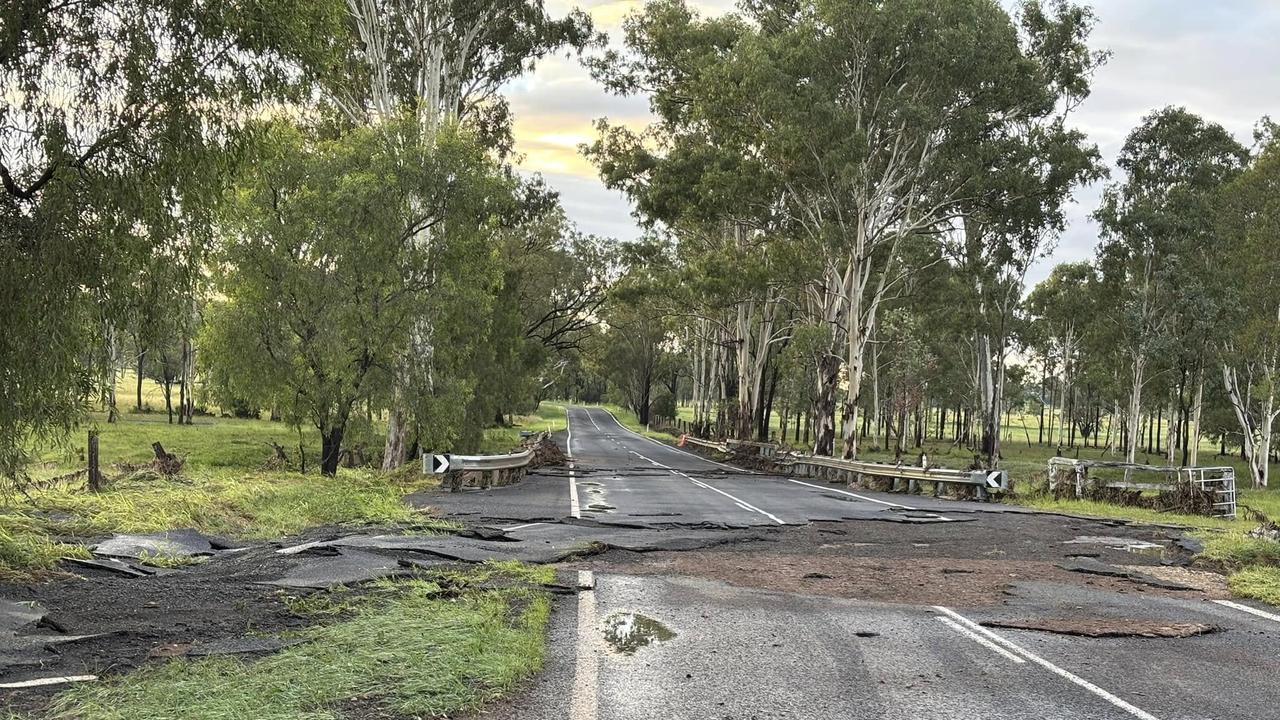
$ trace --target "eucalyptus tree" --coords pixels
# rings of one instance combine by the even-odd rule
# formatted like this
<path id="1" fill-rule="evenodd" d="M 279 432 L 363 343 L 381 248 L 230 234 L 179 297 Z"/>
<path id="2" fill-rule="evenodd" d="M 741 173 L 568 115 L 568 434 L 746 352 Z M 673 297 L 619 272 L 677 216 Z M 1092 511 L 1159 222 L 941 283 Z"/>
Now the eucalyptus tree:
<path id="1" fill-rule="evenodd" d="M 155 254 L 172 256 L 179 271 L 164 281 L 163 296 L 186 296 L 209 238 L 214 201 L 220 196 L 243 120 L 266 104 L 291 100 L 313 77 L 312 68 L 331 65 L 329 38 L 340 32 L 341 10 L 329 0 L 279 0 L 251 3 L 195 3 L 164 0 L 87 0 L 80 2 L 12 0 L 0 17 L 0 276 L 4 277 L 0 309 L 7 325 L 0 342 L 0 474 L 19 473 L 24 446 L 59 437 L 79 419 L 95 386 L 104 383 L 117 351 L 100 351 L 103 344 L 115 346 L 139 291 L 138 270 Z"/>
<path id="2" fill-rule="evenodd" d="M 714 405 L 732 388 L 733 433 L 746 440 L 763 427 L 770 392 L 765 379 L 792 327 L 784 305 L 786 268 L 777 259 L 778 233 L 774 218 L 777 194 L 769 168 L 751 155 L 750 138 L 715 102 L 723 51 L 736 45 L 748 27 L 735 16 L 698 22 L 687 8 L 676 3 L 654 3 L 626 22 L 627 54 L 611 53 L 593 63 L 594 74 L 612 90 L 624 94 L 647 92 L 657 121 L 640 133 L 599 120 L 599 139 L 585 150 L 599 168 L 606 185 L 626 192 L 642 222 L 674 236 L 678 280 L 672 283 L 671 314 L 684 319 L 690 359 L 696 422 L 706 423 Z"/>
<path id="3" fill-rule="evenodd" d="M 387 238 L 407 239 L 423 228 L 444 222 L 440 213 L 415 213 L 413 208 L 447 208 L 474 217 L 503 213 L 495 198 L 513 196 L 509 181 L 465 134 L 441 134 L 431 146 L 419 145 L 406 163 L 407 147 L 389 150 L 379 129 L 354 129 L 335 138 L 316 137 L 280 122 L 266 129 L 262 156 L 244 173 L 222 224 L 225 233 L 214 269 L 221 300 L 210 309 L 204 342 L 211 377 L 225 381 L 224 394 L 262 406 L 275 406 L 293 423 L 311 422 L 321 433 L 320 472 L 334 474 L 352 412 L 368 404 L 385 401 L 384 389 L 393 377 L 397 359 L 409 346 L 413 318 L 427 311 L 450 320 L 444 324 L 451 340 L 476 327 L 464 311 L 483 313 L 499 278 L 489 234 L 477 226 L 452 225 L 431 252 L 408 242 L 386 242 Z M 430 263 L 447 261 L 437 273 L 424 272 Z M 414 201 L 424 193 L 438 201 L 421 205 Z M 459 365 L 467 362 L 460 352 L 448 358 Z M 445 424 L 456 432 L 460 420 Z"/>
<path id="4" fill-rule="evenodd" d="M 1267 487 L 1275 418 L 1280 414 L 1280 323 L 1280 141 L 1272 140 L 1262 148 L 1246 170 L 1223 190 L 1217 214 L 1220 232 L 1227 244 L 1222 257 L 1227 262 L 1221 272 L 1231 279 L 1229 293 L 1231 311 L 1227 316 L 1233 334 L 1222 359 L 1223 386 L 1242 435 L 1243 453 L 1248 463 L 1254 487 Z"/>
<path id="5" fill-rule="evenodd" d="M 1187 350 L 1190 344 L 1202 346 L 1206 337 L 1204 331 L 1179 338 L 1177 331 L 1185 324 L 1195 323 L 1198 310 L 1191 294 L 1201 292 L 1211 267 L 1218 261 L 1215 238 L 1213 204 L 1221 187 L 1240 171 L 1248 152 L 1228 131 L 1181 108 L 1168 107 L 1151 113 L 1127 137 L 1117 163 L 1125 178 L 1109 185 L 1095 216 L 1103 228 L 1098 260 L 1105 283 L 1116 298 L 1111 315 L 1127 359 L 1128 391 L 1126 460 L 1133 463 L 1139 440 L 1144 388 L 1153 380 L 1152 363 L 1165 363 Z"/>
<path id="6" fill-rule="evenodd" d="M 807 280 L 804 304 L 809 320 L 829 328 L 830 350 L 818 358 L 815 451 L 829 454 L 834 446 L 836 400 L 842 359 L 849 389 L 843 406 L 844 455 L 855 455 L 858 406 L 867 355 L 881 305 L 913 269 L 902 262 L 902 244 L 914 236 L 934 236 L 962 214 L 974 191 L 969 182 L 978 169 L 999 161 L 1022 130 L 1055 112 L 1055 104 L 1066 92 L 1079 92 L 1074 75 L 1082 65 L 1078 33 L 1062 33 L 1064 21 L 1042 14 L 1020 31 L 998 5 L 987 0 L 875 2 L 867 1 L 744 2 L 740 14 L 703 20 L 679 0 L 652 2 L 628 23 L 628 54 L 611 57 L 612 70 L 601 75 L 614 89 L 648 88 L 653 94 L 652 107 L 665 122 L 704 133 L 721 153 L 735 153 L 767 180 L 767 207 L 778 225 L 817 269 Z M 1057 170 L 1053 156 L 1030 140 L 1031 149 L 1015 158 Z M 685 148 L 669 143 L 672 154 Z"/>
<path id="7" fill-rule="evenodd" d="M 558 20 L 547 13 L 541 0 L 346 0 L 353 29 L 347 36 L 345 62 L 327 77 L 327 97 L 353 125 L 370 124 L 399 131 L 385 138 L 391 148 L 433 144 L 441 132 L 461 124 L 501 158 L 511 149 L 510 114 L 499 93 L 506 83 L 532 69 L 537 61 L 565 45 L 579 49 L 597 40 L 588 16 L 578 10 Z M 418 396 L 435 392 L 437 370 L 433 366 L 437 345 L 433 317 L 414 317 L 414 343 L 401 357 L 390 410 L 382 467 L 391 469 L 405 462 L 411 429 L 427 419 L 410 417 Z M 406 241 L 421 247 L 430 257 L 442 225 L 433 230 L 425 227 Z M 436 211 L 419 207 L 429 199 L 420 197 L 408 210 L 413 214 Z M 387 122 L 407 116 L 413 123 Z M 471 218 L 456 218 L 451 222 L 472 223 Z M 415 377 L 426 384 L 411 385 Z M 423 271 L 430 275 L 435 267 L 429 266 Z"/>
<path id="8" fill-rule="evenodd" d="M 1034 288 L 1025 301 L 1031 321 L 1039 326 L 1040 330 L 1037 334 L 1046 366 L 1055 368 L 1055 377 L 1059 372 L 1063 409 L 1058 438 L 1048 437 L 1049 442 L 1061 445 L 1066 426 L 1071 419 L 1066 399 L 1073 391 L 1075 380 L 1080 371 L 1084 344 L 1094 317 L 1098 315 L 1097 297 L 1099 280 L 1096 268 L 1089 262 L 1059 264 L 1052 269 L 1049 276 Z M 1049 408 L 1050 415 L 1055 409 L 1052 403 Z"/>

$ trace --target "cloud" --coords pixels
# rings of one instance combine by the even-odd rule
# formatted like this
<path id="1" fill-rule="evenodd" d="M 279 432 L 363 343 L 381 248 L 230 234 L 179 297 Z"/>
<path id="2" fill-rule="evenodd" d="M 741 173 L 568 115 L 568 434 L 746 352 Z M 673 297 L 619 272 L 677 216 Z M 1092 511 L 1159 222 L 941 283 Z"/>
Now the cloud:
<path id="1" fill-rule="evenodd" d="M 1265 113 L 1280 115 L 1280 45 L 1280 3 L 1270 0 L 1097 0 L 1094 7 L 1099 20 L 1093 38 L 1093 47 L 1109 49 L 1114 57 L 1096 76 L 1092 94 L 1072 119 L 1099 147 L 1106 162 L 1113 163 L 1126 136 L 1150 111 L 1169 105 L 1181 105 L 1222 125 L 1248 143 L 1252 126 Z M 527 172 L 543 172 L 551 185 L 559 189 L 568 214 L 589 232 L 631 239 L 639 234 L 625 197 L 604 188 L 590 164 L 579 155 L 577 145 L 594 137 L 591 121 L 602 116 L 637 129 L 650 121 L 646 97 L 616 97 L 607 93 L 573 57 L 548 58 L 530 75 L 510 85 L 508 95 L 515 116 L 517 150 L 525 156 L 520 168 Z M 1033 269 L 1028 280 L 1033 283 L 1046 276 L 1054 263 L 1092 258 L 1099 234 L 1089 215 L 1098 205 L 1102 185 L 1079 189 L 1068 212 L 1070 223 L 1052 256 Z M 599 29 L 608 33 L 615 48 L 620 45 L 622 23 L 626 14 L 642 5 L 634 0 L 575 2 L 548 0 L 549 11 L 563 13 L 576 6 L 591 13 Z M 727 0 L 702 0 L 692 3 L 706 16 L 732 9 Z"/>

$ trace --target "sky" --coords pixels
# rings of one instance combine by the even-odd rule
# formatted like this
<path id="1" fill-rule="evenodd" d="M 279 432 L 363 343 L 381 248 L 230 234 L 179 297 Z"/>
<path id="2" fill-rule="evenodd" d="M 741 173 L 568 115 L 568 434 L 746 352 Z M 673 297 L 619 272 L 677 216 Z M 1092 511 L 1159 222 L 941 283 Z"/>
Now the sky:
<path id="1" fill-rule="evenodd" d="M 1268 113 L 1280 121 L 1280 0 L 1095 0 L 1092 4 L 1098 19 L 1091 41 L 1093 48 L 1109 50 L 1113 56 L 1095 77 L 1091 97 L 1073 114 L 1073 122 L 1097 144 L 1105 162 L 1112 166 L 1128 132 L 1150 111 L 1177 104 L 1227 128 L 1248 146 L 1252 141 L 1252 130 L 1257 120 Z M 522 171 L 541 174 L 559 192 L 567 214 L 585 232 L 628 241 L 640 233 L 626 197 L 605 188 L 578 146 L 594 139 L 593 120 L 606 116 L 612 123 L 641 128 L 649 121 L 648 98 L 610 96 L 572 57 L 546 58 L 533 73 L 512 83 L 507 93 L 515 118 L 515 136 Z M 1029 272 L 1029 287 L 1045 277 L 1054 264 L 1092 258 L 1099 237 L 1096 225 L 1088 216 L 1099 204 L 1103 183 L 1078 189 L 1068 210 L 1069 224 L 1052 253 Z M 548 11 L 561 14 L 575 6 L 587 11 L 615 47 L 622 42 L 621 20 L 642 4 L 635 0 L 547 0 Z M 700 0 L 694 3 L 708 15 L 732 10 L 731 0 Z"/>

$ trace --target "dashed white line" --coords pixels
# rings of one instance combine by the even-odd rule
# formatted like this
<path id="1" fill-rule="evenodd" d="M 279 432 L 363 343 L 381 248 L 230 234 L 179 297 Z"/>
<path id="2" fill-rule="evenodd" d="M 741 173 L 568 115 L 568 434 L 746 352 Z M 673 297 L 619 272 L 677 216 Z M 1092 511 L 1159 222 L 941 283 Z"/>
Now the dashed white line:
<path id="1" fill-rule="evenodd" d="M 577 634 L 576 656 L 569 711 L 570 720 L 596 720 L 598 713 L 598 681 L 597 612 L 593 573 L 589 571 L 578 571 L 578 585 L 580 589 L 578 597 Z"/>
<path id="2" fill-rule="evenodd" d="M 566 405 L 566 427 L 567 435 L 566 446 L 568 461 L 568 474 L 570 505 L 570 513 L 572 518 L 581 518 L 581 512 L 575 477 L 575 465 L 573 460 L 572 437 L 572 429 L 569 409 Z"/>
<path id="3" fill-rule="evenodd" d="M 633 431 L 625 427 L 611 411 L 605 410 L 619 427 L 628 433 L 654 444 L 665 449 L 689 456 L 698 460 L 739 473 L 752 474 L 761 474 L 754 471 L 718 462 L 667 444 Z"/>
<path id="4" fill-rule="evenodd" d="M 946 615 L 966 628 L 987 638 L 1024 657 L 1032 662 L 1105 700 L 1115 706 L 1142 720 L 1160 720 L 1153 715 L 1133 705 L 1113 694 L 1074 674 L 1038 656 L 1015 643 L 983 627 L 948 608 L 941 606 L 933 606 L 934 609 Z"/>
<path id="5" fill-rule="evenodd" d="M 1022 664 L 1026 663 L 1023 659 L 991 641 L 966 628 L 950 618 L 940 616 L 935 618 L 949 627 L 990 650 L 1010 660 L 1015 663 Z"/>
<path id="6" fill-rule="evenodd" d="M 912 510 L 918 510 L 920 509 L 897 503 L 881 500 L 850 492 L 833 488 L 817 485 L 789 478 L 784 478 L 789 482 L 825 491 L 835 492 L 862 500 L 887 506 L 901 509 Z"/>
<path id="7" fill-rule="evenodd" d="M 1273 614 L 1262 610 L 1228 600 L 1213 600 L 1215 603 L 1276 622 L 1280 622 L 1280 615 Z"/>
<path id="8" fill-rule="evenodd" d="M 541 522 L 533 522 L 520 525 L 504 528 L 500 528 L 505 532 L 511 532 L 536 526 L 539 526 L 545 524 Z"/>
<path id="9" fill-rule="evenodd" d="M 701 481 L 695 479 L 680 471 L 671 470 L 674 474 L 679 475 L 688 479 L 696 485 L 720 494 L 734 501 L 741 506 L 743 506 L 750 511 L 758 513 L 772 520 L 780 525 L 786 525 L 784 521 L 774 515 L 751 504 L 733 495 Z"/>

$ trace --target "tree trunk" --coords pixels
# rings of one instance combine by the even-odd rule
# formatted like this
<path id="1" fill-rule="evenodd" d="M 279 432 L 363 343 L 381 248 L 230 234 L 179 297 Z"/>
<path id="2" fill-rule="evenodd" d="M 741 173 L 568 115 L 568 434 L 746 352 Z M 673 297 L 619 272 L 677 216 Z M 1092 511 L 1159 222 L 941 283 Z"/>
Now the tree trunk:
<path id="1" fill-rule="evenodd" d="M 1134 359 L 1131 382 L 1129 409 L 1129 435 L 1126 451 L 1126 462 L 1133 464 L 1136 460 L 1136 453 L 1141 430 L 1140 426 L 1141 418 L 1141 396 L 1145 366 L 1145 360 L 1139 357 Z"/>
<path id="2" fill-rule="evenodd" d="M 1202 436 L 1201 419 L 1203 405 L 1204 373 L 1205 369 L 1201 368 L 1197 381 L 1197 385 L 1190 423 L 1194 429 L 1188 442 L 1189 448 L 1185 463 L 1195 467 L 1198 463 L 1198 451 Z"/>
<path id="3" fill-rule="evenodd" d="M 139 352 L 137 360 L 136 389 L 136 409 L 140 414 L 143 410 L 142 390 L 144 377 L 144 363 L 147 350 L 144 348 Z"/>
<path id="4" fill-rule="evenodd" d="M 334 476 L 339 465 L 341 454 L 341 445 L 345 428 L 341 426 L 337 426 L 326 432 L 322 429 L 322 448 L 320 464 L 321 475 Z"/>
<path id="5" fill-rule="evenodd" d="M 840 361 L 835 355 L 825 354 L 818 360 L 817 375 L 817 394 L 815 398 L 813 411 L 814 423 L 814 435 L 813 454 L 830 456 L 834 451 L 835 431 L 835 410 Z"/>

